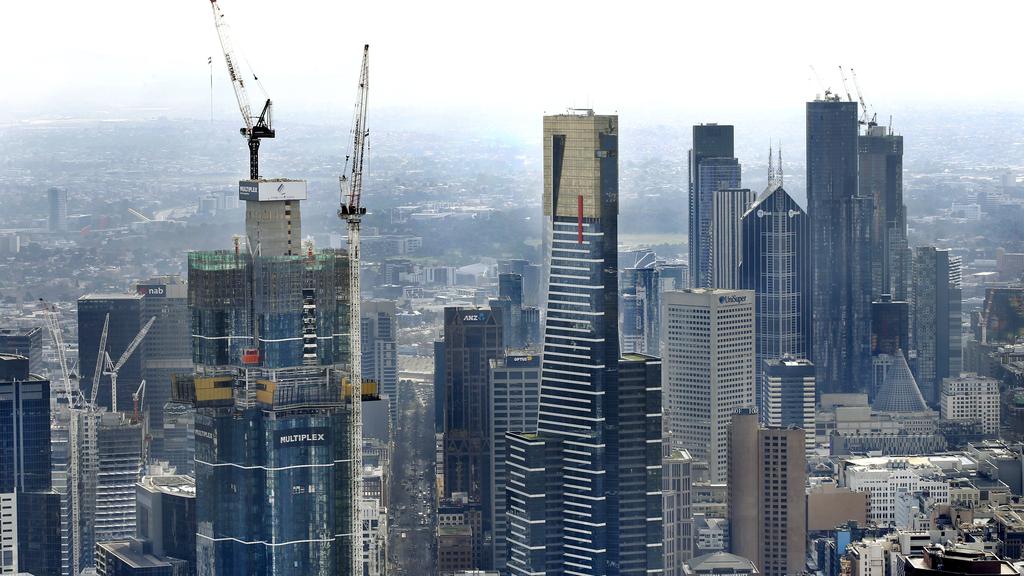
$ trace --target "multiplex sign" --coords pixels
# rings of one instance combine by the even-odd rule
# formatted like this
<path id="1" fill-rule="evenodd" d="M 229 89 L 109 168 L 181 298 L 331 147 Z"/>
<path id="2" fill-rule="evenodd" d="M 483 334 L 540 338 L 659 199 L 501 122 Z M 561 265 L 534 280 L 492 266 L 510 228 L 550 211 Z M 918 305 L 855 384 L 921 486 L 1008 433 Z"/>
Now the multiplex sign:
<path id="1" fill-rule="evenodd" d="M 307 189 L 306 182 L 302 180 L 244 180 L 239 182 L 239 199 L 245 201 L 303 200 L 307 199 Z"/>
<path id="2" fill-rule="evenodd" d="M 327 443 L 327 428 L 296 428 L 298 429 L 280 430 L 275 433 L 276 441 L 276 445 L 285 447 L 301 445 L 319 445 Z"/>

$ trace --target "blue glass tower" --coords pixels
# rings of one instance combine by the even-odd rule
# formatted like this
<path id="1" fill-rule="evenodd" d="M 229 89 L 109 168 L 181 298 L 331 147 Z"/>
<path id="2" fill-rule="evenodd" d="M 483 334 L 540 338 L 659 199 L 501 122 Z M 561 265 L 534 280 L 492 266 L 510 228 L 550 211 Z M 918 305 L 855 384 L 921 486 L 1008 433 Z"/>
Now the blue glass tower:
<path id="1" fill-rule="evenodd" d="M 189 296 L 195 376 L 176 383 L 175 398 L 190 397 L 195 405 L 195 453 L 197 544 L 198 575 L 269 574 L 347 574 L 355 540 L 351 496 L 351 403 L 366 398 L 366 388 L 344 381 L 348 358 L 348 259 L 344 253 L 329 250 L 301 252 L 291 244 L 291 230 L 298 229 L 298 200 L 305 197 L 304 184 L 301 195 L 262 206 L 263 201 L 247 198 L 247 228 L 252 239 L 262 234 L 263 241 L 255 246 L 239 245 L 235 250 L 189 253 Z M 286 220 L 288 231 L 278 230 Z"/>

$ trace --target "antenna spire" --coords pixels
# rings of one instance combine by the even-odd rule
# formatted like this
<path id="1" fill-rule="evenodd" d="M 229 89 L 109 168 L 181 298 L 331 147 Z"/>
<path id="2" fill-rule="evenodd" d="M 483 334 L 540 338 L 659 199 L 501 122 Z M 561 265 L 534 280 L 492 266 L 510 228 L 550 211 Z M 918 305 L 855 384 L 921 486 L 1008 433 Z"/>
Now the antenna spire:
<path id="1" fill-rule="evenodd" d="M 768 184 L 769 188 L 774 182 L 775 176 L 775 168 L 773 162 L 773 147 L 770 141 L 769 151 L 768 168 Z"/>
<path id="2" fill-rule="evenodd" d="M 778 150 L 777 173 L 777 183 L 780 187 L 783 186 L 784 178 L 782 158 L 781 139 Z"/>

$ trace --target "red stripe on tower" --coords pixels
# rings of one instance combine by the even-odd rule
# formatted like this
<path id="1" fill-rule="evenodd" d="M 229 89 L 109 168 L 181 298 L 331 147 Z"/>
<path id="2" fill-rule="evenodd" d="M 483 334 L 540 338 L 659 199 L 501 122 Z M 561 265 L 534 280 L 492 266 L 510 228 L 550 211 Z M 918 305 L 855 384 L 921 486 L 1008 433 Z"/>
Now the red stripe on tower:
<path id="1" fill-rule="evenodd" d="M 582 245 L 583 241 L 583 197 L 581 193 L 578 197 L 578 244 Z"/>

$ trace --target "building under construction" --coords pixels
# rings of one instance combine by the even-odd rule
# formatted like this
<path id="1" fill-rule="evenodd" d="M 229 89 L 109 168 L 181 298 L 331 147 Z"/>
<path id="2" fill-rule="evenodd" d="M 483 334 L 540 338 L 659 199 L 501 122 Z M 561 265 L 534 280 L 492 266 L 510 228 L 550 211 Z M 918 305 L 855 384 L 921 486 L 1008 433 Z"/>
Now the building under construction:
<path id="1" fill-rule="evenodd" d="M 299 230 L 298 203 L 306 197 L 304 181 L 250 181 L 240 182 L 240 198 L 247 202 L 247 239 L 238 239 L 232 250 L 189 253 L 189 289 L 195 376 L 176 380 L 174 394 L 177 399 L 190 399 L 195 405 L 198 575 L 295 573 L 300 574 L 348 573 L 353 541 L 350 463 L 354 444 L 351 431 L 352 395 L 347 383 L 349 352 L 349 258 L 343 251 L 299 249 L 289 230 Z M 282 187 L 288 197 L 261 198 L 258 190 L 264 186 Z M 374 386 L 357 391 L 356 400 L 376 395 Z"/>

